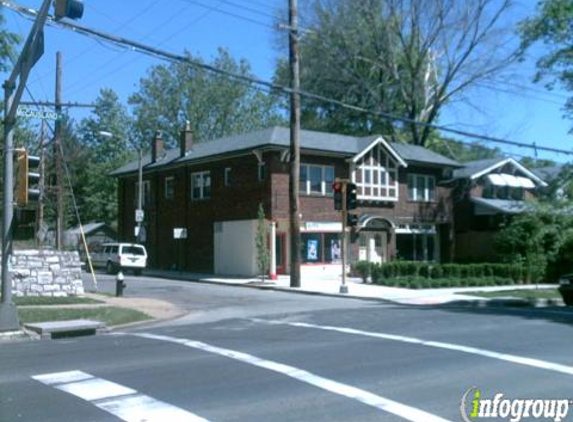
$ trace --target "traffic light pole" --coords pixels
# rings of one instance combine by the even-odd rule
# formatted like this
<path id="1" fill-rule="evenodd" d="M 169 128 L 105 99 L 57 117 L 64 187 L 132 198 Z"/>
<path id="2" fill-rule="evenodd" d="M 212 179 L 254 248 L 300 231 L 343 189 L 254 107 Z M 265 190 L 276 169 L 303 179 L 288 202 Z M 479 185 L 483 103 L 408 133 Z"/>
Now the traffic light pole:
<path id="1" fill-rule="evenodd" d="M 5 104 L 4 111 L 4 173 L 3 196 L 2 245 L 1 267 L 2 297 L 0 304 L 0 331 L 19 331 L 19 324 L 16 306 L 12 301 L 12 283 L 10 271 L 10 260 L 12 253 L 13 225 L 13 180 L 14 132 L 16 112 L 24 90 L 31 69 L 43 53 L 43 28 L 52 0 L 44 0 L 33 26 L 24 45 L 22 52 L 15 65 L 9 78 L 4 83 Z"/>
<path id="2" fill-rule="evenodd" d="M 342 185 L 342 212 L 341 210 L 342 228 L 341 250 L 342 258 L 342 283 L 339 290 L 339 293 L 344 294 L 348 294 L 348 287 L 346 283 L 346 273 L 347 249 L 346 234 L 347 218 L 348 214 L 347 205 L 347 183 L 343 182 Z"/>

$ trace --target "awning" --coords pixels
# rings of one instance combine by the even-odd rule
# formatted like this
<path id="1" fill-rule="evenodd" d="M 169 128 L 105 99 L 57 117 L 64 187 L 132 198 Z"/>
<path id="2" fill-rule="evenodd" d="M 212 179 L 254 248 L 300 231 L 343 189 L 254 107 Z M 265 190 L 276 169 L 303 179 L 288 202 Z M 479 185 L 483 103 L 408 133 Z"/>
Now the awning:
<path id="1" fill-rule="evenodd" d="M 507 214 L 518 214 L 534 210 L 533 204 L 525 201 L 494 199 L 480 198 L 474 197 L 470 199 L 475 205 L 474 210 L 474 215 L 484 215 Z"/>
<path id="2" fill-rule="evenodd" d="M 487 175 L 487 179 L 492 185 L 497 186 L 506 186 L 507 184 L 504 178 L 502 178 L 500 174 L 494 173 L 492 173 Z"/>
<path id="3" fill-rule="evenodd" d="M 517 176 L 512 175 L 503 173 L 500 174 L 496 173 L 492 173 L 487 175 L 487 179 L 489 183 L 495 186 L 506 186 L 520 188 L 530 189 L 535 188 L 535 185 L 531 179 L 525 177 Z"/>
<path id="4" fill-rule="evenodd" d="M 517 178 L 521 184 L 522 187 L 526 189 L 531 189 L 535 188 L 535 185 L 531 179 L 523 177 L 517 177 Z"/>
<path id="5" fill-rule="evenodd" d="M 502 174 L 504 173 L 500 174 L 500 175 L 506 183 L 507 186 L 512 187 L 522 187 L 522 186 L 517 177 L 514 176 L 509 174 Z"/>

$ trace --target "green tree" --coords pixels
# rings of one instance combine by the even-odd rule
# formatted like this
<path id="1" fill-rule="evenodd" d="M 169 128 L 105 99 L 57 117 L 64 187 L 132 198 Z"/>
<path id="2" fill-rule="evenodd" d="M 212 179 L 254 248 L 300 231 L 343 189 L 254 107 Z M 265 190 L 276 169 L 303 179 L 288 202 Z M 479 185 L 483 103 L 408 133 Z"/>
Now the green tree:
<path id="1" fill-rule="evenodd" d="M 545 81 L 548 88 L 553 89 L 556 84 L 560 84 L 569 91 L 573 91 L 573 57 L 571 53 L 571 46 L 573 42 L 573 28 L 570 24 L 573 20 L 573 0 L 542 0 L 538 2 L 536 15 L 523 21 L 520 27 L 522 53 L 526 53 L 533 45 L 542 44 L 544 53 L 537 61 L 537 72 L 535 76 L 535 82 Z M 568 118 L 573 118 L 573 98 L 569 98 L 565 105 L 565 111 Z"/>
<path id="2" fill-rule="evenodd" d="M 511 0 L 364 0 L 359 2 L 343 0 L 311 0 L 309 16 L 301 42 L 301 87 L 305 90 L 361 107 L 426 123 L 436 123 L 443 105 L 456 99 L 461 99 L 466 90 L 479 82 L 496 75 L 515 60 L 515 51 L 508 47 L 511 34 L 502 19 L 511 11 Z M 308 128 L 353 134 L 368 134 L 376 132 L 398 137 L 400 131 L 404 131 L 408 142 L 424 146 L 433 133 L 432 129 L 416 125 L 393 122 L 373 114 L 369 115 L 319 101 L 304 99 L 303 104 L 303 125 Z M 284 60 L 278 67 L 275 79 L 282 84 L 288 83 L 288 66 Z"/>
<path id="3" fill-rule="evenodd" d="M 179 136 L 179 132 L 185 125 L 185 121 L 190 121 L 195 138 L 199 141 L 212 139 L 232 134 L 247 132 L 282 123 L 284 119 L 277 113 L 276 98 L 253 87 L 221 75 L 179 62 L 166 65 L 153 66 L 146 77 L 141 79 L 139 91 L 133 94 L 129 99 L 129 103 L 133 106 L 137 131 L 143 139 L 152 139 L 157 130 L 162 130 L 167 146 L 175 146 Z M 220 49 L 217 56 L 210 64 L 214 67 L 242 75 L 251 76 L 250 67 L 246 60 L 237 61 L 225 50 Z M 203 63 L 203 59 L 186 54 L 190 59 Z"/>
<path id="4" fill-rule="evenodd" d="M 81 121 L 78 131 L 82 144 L 87 150 L 90 158 L 77 164 L 81 167 L 77 178 L 80 203 L 81 216 L 85 222 L 94 221 L 102 221 L 108 224 L 115 224 L 117 220 L 117 180 L 109 175 L 111 171 L 126 163 L 133 155 L 135 141 L 132 137 L 132 121 L 125 108 L 120 102 L 116 93 L 110 89 L 102 89 L 99 96 L 96 100 L 92 116 Z"/>
<path id="5" fill-rule="evenodd" d="M 265 281 L 265 277 L 269 269 L 270 256 L 268 248 L 267 237 L 267 224 L 264 209 L 262 204 L 259 204 L 258 209 L 258 221 L 256 237 L 257 261 L 257 265 L 263 282 Z"/>
<path id="6" fill-rule="evenodd" d="M 509 224 L 500 231 L 495 240 L 496 249 L 504 261 L 512 263 L 518 263 L 528 266 L 535 282 L 540 281 L 556 281 L 560 275 L 573 270 L 572 262 L 573 252 L 573 217 L 568 206 L 559 206 L 555 204 L 545 205 L 541 204 L 536 206 L 534 211 L 514 217 Z"/>

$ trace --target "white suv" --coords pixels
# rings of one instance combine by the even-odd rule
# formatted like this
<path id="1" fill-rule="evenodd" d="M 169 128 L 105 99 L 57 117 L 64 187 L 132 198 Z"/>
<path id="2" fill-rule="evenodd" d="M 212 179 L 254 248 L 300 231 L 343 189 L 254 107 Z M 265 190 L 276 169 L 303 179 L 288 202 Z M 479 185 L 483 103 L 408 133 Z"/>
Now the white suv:
<path id="1" fill-rule="evenodd" d="M 91 258 L 93 267 L 105 267 L 107 274 L 114 274 L 121 270 L 131 269 L 135 275 L 140 275 L 147 264 L 147 253 L 144 245 L 125 243 L 103 243 L 96 250 L 92 251 Z"/>

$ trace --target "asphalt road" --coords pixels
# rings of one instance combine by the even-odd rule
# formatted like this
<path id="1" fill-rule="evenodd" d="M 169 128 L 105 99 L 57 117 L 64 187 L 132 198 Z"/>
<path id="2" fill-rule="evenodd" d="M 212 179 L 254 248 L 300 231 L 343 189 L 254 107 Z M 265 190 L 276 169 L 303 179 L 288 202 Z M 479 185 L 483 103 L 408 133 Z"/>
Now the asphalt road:
<path id="1" fill-rule="evenodd" d="M 461 421 L 460 404 L 462 395 L 471 387 L 479 387 L 483 398 L 492 398 L 498 392 L 506 397 L 526 399 L 573 399 L 573 314 L 563 309 L 531 310 L 527 309 L 440 307 L 405 307 L 371 302 L 150 279 L 131 283 L 130 294 L 154 291 L 157 298 L 175 300 L 197 314 L 174 324 L 142 328 L 114 334 L 63 340 L 0 343 L 0 421 L 52 422 L 79 421 L 297 421 Z M 565 419 L 573 421 L 573 407 Z"/>

